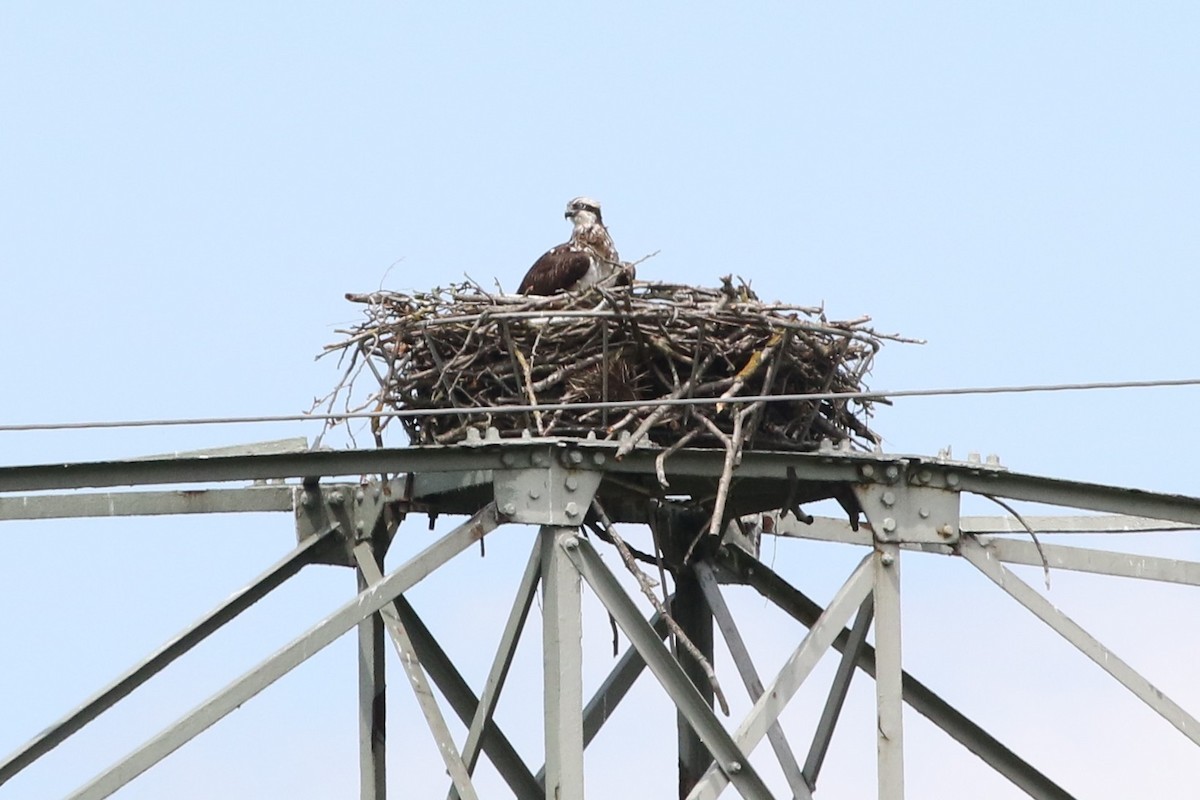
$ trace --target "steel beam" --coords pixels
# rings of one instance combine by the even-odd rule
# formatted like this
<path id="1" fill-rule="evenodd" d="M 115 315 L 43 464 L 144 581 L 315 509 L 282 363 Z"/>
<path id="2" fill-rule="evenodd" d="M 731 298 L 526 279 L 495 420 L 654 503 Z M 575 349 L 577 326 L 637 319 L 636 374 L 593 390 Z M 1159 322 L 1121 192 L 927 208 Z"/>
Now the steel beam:
<path id="1" fill-rule="evenodd" d="M 252 581 L 165 644 L 147 658 L 89 699 L 81 706 L 47 728 L 0 763 L 0 785 L 5 782 L 140 686 L 168 665 L 311 563 L 335 538 L 334 529 L 330 528 L 304 542 Z"/>
<path id="2" fill-rule="evenodd" d="M 383 622 L 379 614 L 374 614 L 360 622 L 357 627 L 359 649 L 358 670 L 359 747 L 360 759 L 360 800 L 387 800 L 386 765 L 386 673 Z M 357 588 L 359 595 L 374 582 L 362 569 L 355 569 Z M 370 555 L 377 573 L 383 566 L 382 552 L 376 553 L 373 549 Z"/>
<path id="3" fill-rule="evenodd" d="M 772 685 L 763 692 L 737 730 L 734 739 L 737 747 L 748 756 L 761 740 L 836 638 L 843 627 L 870 592 L 873 579 L 871 558 L 867 557 L 859 564 L 785 663 Z M 713 766 L 689 796 L 689 800 L 714 800 L 729 782 L 728 776 Z"/>
<path id="4" fill-rule="evenodd" d="M 70 796 L 70 800 L 99 800 L 110 795 L 235 709 L 388 603 L 497 526 L 499 522 L 494 503 L 418 554 L 379 583 L 371 587 L 318 624 L 201 704 Z"/>
<path id="5" fill-rule="evenodd" d="M 1200 586 L 1200 562 L 1196 562 L 1052 544 L 1037 544 L 1012 538 L 975 536 L 976 540 L 993 552 L 996 560 L 1042 567 L 1044 556 L 1049 568 Z M 1133 532 L 1181 530 L 1177 525 L 1144 519 L 1108 516 L 1095 518 L 1077 517 L 1056 518 L 1052 517 L 1034 517 L 1025 519 L 1037 533 L 1098 532 Z M 826 518 L 815 518 L 809 526 L 792 518 L 774 519 L 772 534 L 790 537 L 871 546 L 874 540 L 866 527 L 855 532 L 845 521 Z M 901 549 L 957 556 L 953 547 L 922 543 L 918 544 L 902 542 Z M 993 530 L 1004 527 L 997 521 L 1010 518 L 964 518 L 962 526 L 982 527 Z M 1085 526 L 1088 519 L 1100 520 L 1092 529 Z M 1028 534 L 1021 526 L 1018 533 Z"/>
<path id="6" fill-rule="evenodd" d="M 387 603 L 378 612 L 392 640 L 404 670 L 410 682 L 419 707 L 426 720 L 447 770 L 460 796 L 466 800 L 479 800 L 468 772 L 426 678 L 424 670 L 406 629 L 393 605 Z M 377 561 L 375 550 L 368 541 L 364 541 L 355 546 L 353 553 L 360 572 L 366 579 L 368 586 L 378 585 L 385 579 Z"/>
<path id="7" fill-rule="evenodd" d="M 1036 800 L 1074 800 L 1074 797 L 908 673 L 902 673 L 902 689 L 905 702 L 986 763 Z M 723 547 L 718 553 L 719 565 L 733 574 L 742 582 L 750 585 L 803 625 L 811 627 L 824 611 L 822 607 L 784 580 L 763 563 L 739 551 Z M 870 644 L 864 644 L 857 660 L 857 666 L 873 678 L 876 673 L 876 652 Z M 845 630 L 833 641 L 833 647 L 844 654 L 852 631 Z"/>
<path id="8" fill-rule="evenodd" d="M 293 505 L 291 486 L 269 485 L 224 489 L 110 492 L 75 494 L 0 496 L 0 521 L 97 517 L 140 516 L 210 513 L 247 513 L 292 511 Z"/>
<path id="9" fill-rule="evenodd" d="M 714 662 L 713 616 L 697 577 L 688 570 L 676 574 L 674 602 L 670 610 L 681 629 L 710 665 Z M 684 715 L 677 710 L 678 794 L 680 800 L 685 798 L 707 769 L 712 760 L 710 753 Z M 675 657 L 706 705 L 711 709 L 714 703 L 714 691 L 703 665 L 676 641 Z"/>
<path id="10" fill-rule="evenodd" d="M 432 679 L 464 725 L 469 725 L 478 708 L 478 699 L 417 613 L 402 595 L 395 599 L 394 606 L 412 641 L 418 655 Z M 481 745 L 497 771 L 519 800 L 538 800 L 543 797 L 542 785 L 534 776 L 495 721 L 491 720 L 485 725 Z"/>
<path id="11" fill-rule="evenodd" d="M 529 462 L 535 452 L 553 457 L 570 449 L 585 456 L 578 468 L 633 474 L 655 475 L 658 448 L 635 449 L 618 462 L 612 456 L 616 443 L 560 439 L 483 442 L 466 445 L 338 451 L 319 451 L 20 466 L 0 468 L 0 493 L 96 487 L 363 475 L 384 472 L 394 473 L 467 472 L 502 469 Z M 739 478 L 788 481 L 856 483 L 879 475 L 930 474 L 927 485 L 1048 504 L 1200 525 L 1200 498 L 1035 476 L 959 463 L 872 453 L 755 453 L 745 453 L 739 468 Z M 669 476 L 711 477 L 719 474 L 724 455 L 718 450 L 686 449 L 675 453 L 666 465 Z"/>
<path id="12" fill-rule="evenodd" d="M 826 755 L 863 647 L 873 619 L 874 605 L 873 595 L 869 595 L 860 606 L 833 680 L 803 768 L 803 778 L 810 789 L 815 790 L 821 767 Z"/>
<path id="13" fill-rule="evenodd" d="M 1038 533 L 1100 533 L 1113 534 L 1192 531 L 1196 530 L 1196 526 L 1185 523 L 1166 522 L 1162 520 L 1116 514 L 1118 515 L 1023 515 L 1024 522 Z M 1027 534 L 1027 529 L 1020 519 L 1009 516 L 964 516 L 959 520 L 963 533 L 997 534 L 1002 533 Z"/>
<path id="14" fill-rule="evenodd" d="M 752 702 L 757 702 L 763 693 L 764 688 L 752 658 L 720 590 L 716 577 L 711 566 L 706 562 L 698 562 L 693 567 L 702 590 Z M 779 723 L 775 720 L 768 729 L 767 736 L 793 795 L 798 800 L 811 800 L 811 788 L 795 759 L 793 752 Z"/>
<path id="15" fill-rule="evenodd" d="M 997 561 L 989 551 L 968 537 L 963 540 L 961 546 L 963 556 L 995 583 L 1102 668 L 1175 727 L 1195 744 L 1200 745 L 1200 722 L 1172 700 L 1034 589 Z"/>
<path id="16" fill-rule="evenodd" d="M 902 719 L 903 703 L 901 643 L 900 580 L 899 545 L 894 543 L 878 543 L 874 556 L 874 602 L 876 610 L 876 672 L 878 779 L 878 797 L 882 800 L 904 800 L 903 729 Z"/>
<path id="17" fill-rule="evenodd" d="M 1050 568 L 1190 585 L 1200 587 L 1200 562 L 1196 562 L 1052 544 L 1037 545 L 1031 542 L 1011 539 L 975 537 L 976 541 L 993 554 L 994 558 L 1000 562 L 1024 564 L 1039 567 L 1043 566 L 1043 557 Z"/>
<path id="18" fill-rule="evenodd" d="M 1142 490 L 1036 476 L 1017 473 L 975 474 L 968 471 L 961 474 L 959 488 L 963 491 L 1065 507 L 1200 525 L 1200 499 L 1188 496 L 1158 493 Z"/>
<path id="19" fill-rule="evenodd" d="M 743 753 L 644 618 L 589 543 L 576 539 L 575 544 L 566 551 L 571 561 L 644 659 L 647 665 L 679 709 L 683 712 L 730 781 L 747 800 L 771 800 L 770 792 Z"/>
<path id="20" fill-rule="evenodd" d="M 584 740 L 584 749 L 588 746 L 608 719 L 616 709 L 645 667 L 645 661 L 633 646 L 627 648 L 609 674 L 597 689 L 592 698 L 585 706 L 583 716 Z M 657 612 L 648 622 L 660 640 L 666 637 L 668 629 L 665 619 Z M 545 767 L 537 775 L 538 782 L 544 784 Z"/>
<path id="21" fill-rule="evenodd" d="M 545 790 L 547 800 L 583 797 L 582 640 L 580 576 L 566 556 L 566 547 L 579 547 L 578 528 L 542 526 L 540 535 L 543 599 L 543 661 L 546 774 Z"/>
<path id="22" fill-rule="evenodd" d="M 541 576 L 541 543 L 535 543 L 518 586 L 516 595 L 498 645 L 496 654 L 484 685 L 477 708 L 469 725 L 466 739 L 462 749 L 462 756 L 468 772 L 472 774 L 478 759 L 483 732 L 486 726 L 492 719 L 495 707 L 505 682 L 512 660 Z M 455 786 L 449 792 L 449 800 L 455 800 L 459 796 Z"/>

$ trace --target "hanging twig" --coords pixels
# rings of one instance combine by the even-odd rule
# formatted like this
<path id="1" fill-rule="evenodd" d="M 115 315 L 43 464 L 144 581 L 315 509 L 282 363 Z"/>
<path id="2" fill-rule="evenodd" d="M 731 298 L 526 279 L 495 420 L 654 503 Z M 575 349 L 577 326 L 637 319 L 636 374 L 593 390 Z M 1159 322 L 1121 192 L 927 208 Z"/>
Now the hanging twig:
<path id="1" fill-rule="evenodd" d="M 1006 502 L 992 495 L 986 494 L 981 495 L 997 504 L 1014 516 L 1030 535 L 1033 542 L 1039 554 L 1042 563 L 1044 574 L 1044 579 L 1047 590 L 1050 590 L 1050 565 L 1035 531 L 1026 521 L 1016 509 Z"/>
<path id="2" fill-rule="evenodd" d="M 707 677 L 722 711 L 727 717 L 730 713 L 727 702 L 711 663 L 690 639 L 659 600 L 653 589 L 651 581 L 637 565 L 624 542 L 612 525 L 599 501 L 593 499 L 592 506 L 598 516 L 604 523 L 627 568 L 631 571 L 643 593 L 650 601 L 655 610 L 660 613 L 678 642 L 701 667 Z"/>

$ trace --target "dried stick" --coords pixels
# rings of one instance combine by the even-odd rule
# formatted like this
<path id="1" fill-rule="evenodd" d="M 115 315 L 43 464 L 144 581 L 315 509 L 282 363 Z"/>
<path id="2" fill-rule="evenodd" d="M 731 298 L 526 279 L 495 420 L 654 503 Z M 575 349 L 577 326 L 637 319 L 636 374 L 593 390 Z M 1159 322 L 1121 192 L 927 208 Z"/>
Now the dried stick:
<path id="1" fill-rule="evenodd" d="M 659 405 L 654 409 L 628 439 L 620 445 L 614 457 L 620 459 L 627 455 L 656 423 L 671 410 L 672 406 L 666 405 Z M 715 356 L 715 351 L 711 351 L 692 376 L 679 389 L 668 394 L 665 399 L 677 399 L 690 390 L 696 377 L 701 374 Z"/>
<path id="2" fill-rule="evenodd" d="M 690 639 L 665 608 L 654 592 L 650 580 L 637 565 L 624 542 L 615 529 L 598 500 L 593 499 L 592 506 L 598 516 L 604 523 L 627 568 L 632 572 L 640 588 L 657 612 L 662 615 L 672 633 L 683 647 L 702 668 L 708 679 L 722 711 L 727 717 L 730 713 L 727 702 L 713 668 L 709 661 Z"/>
<path id="3" fill-rule="evenodd" d="M 500 325 L 510 356 L 514 363 L 514 373 L 520 373 L 513 376 L 519 381 L 524 375 L 524 386 L 530 405 L 534 406 L 538 405 L 536 395 L 533 390 L 530 378 L 528 365 L 521 351 L 516 346 L 507 322 Z M 544 428 L 540 411 L 534 411 L 534 418 L 539 434 L 544 434 Z"/>
<path id="4" fill-rule="evenodd" d="M 1016 509 L 1006 502 L 992 495 L 987 494 L 983 494 L 984 497 L 999 505 L 1015 517 L 1030 535 L 1032 540 L 1035 545 L 1040 557 L 1042 563 L 1046 588 L 1050 590 L 1050 570 L 1049 563 L 1041 544 L 1034 530 Z"/>
<path id="5" fill-rule="evenodd" d="M 669 489 L 669 484 L 665 472 L 665 463 L 666 459 L 673 455 L 692 441 L 701 432 L 697 431 L 689 431 L 666 449 L 659 453 L 655 460 L 656 474 L 659 482 L 663 489 Z"/>

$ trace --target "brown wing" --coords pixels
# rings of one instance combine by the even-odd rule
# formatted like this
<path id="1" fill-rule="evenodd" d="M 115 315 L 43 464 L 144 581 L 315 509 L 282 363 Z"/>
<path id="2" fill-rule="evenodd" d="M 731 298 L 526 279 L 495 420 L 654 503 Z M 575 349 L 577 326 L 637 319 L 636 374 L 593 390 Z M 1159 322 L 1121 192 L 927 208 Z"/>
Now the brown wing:
<path id="1" fill-rule="evenodd" d="M 544 253 L 533 265 L 523 279 L 518 289 L 518 294 L 529 295 L 550 295 L 573 286 L 584 276 L 591 265 L 591 257 L 585 252 L 577 249 L 568 244 L 561 244 Z"/>

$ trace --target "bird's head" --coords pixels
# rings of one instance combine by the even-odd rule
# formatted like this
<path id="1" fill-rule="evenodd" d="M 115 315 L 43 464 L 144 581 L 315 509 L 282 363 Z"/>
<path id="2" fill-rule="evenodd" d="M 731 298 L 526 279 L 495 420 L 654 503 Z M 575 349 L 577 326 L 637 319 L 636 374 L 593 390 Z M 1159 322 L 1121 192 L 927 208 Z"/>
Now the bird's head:
<path id="1" fill-rule="evenodd" d="M 587 197 L 578 197 L 571 200 L 567 205 L 564 216 L 577 227 L 584 227 L 598 223 L 602 224 L 600 205 L 598 201 Z"/>

